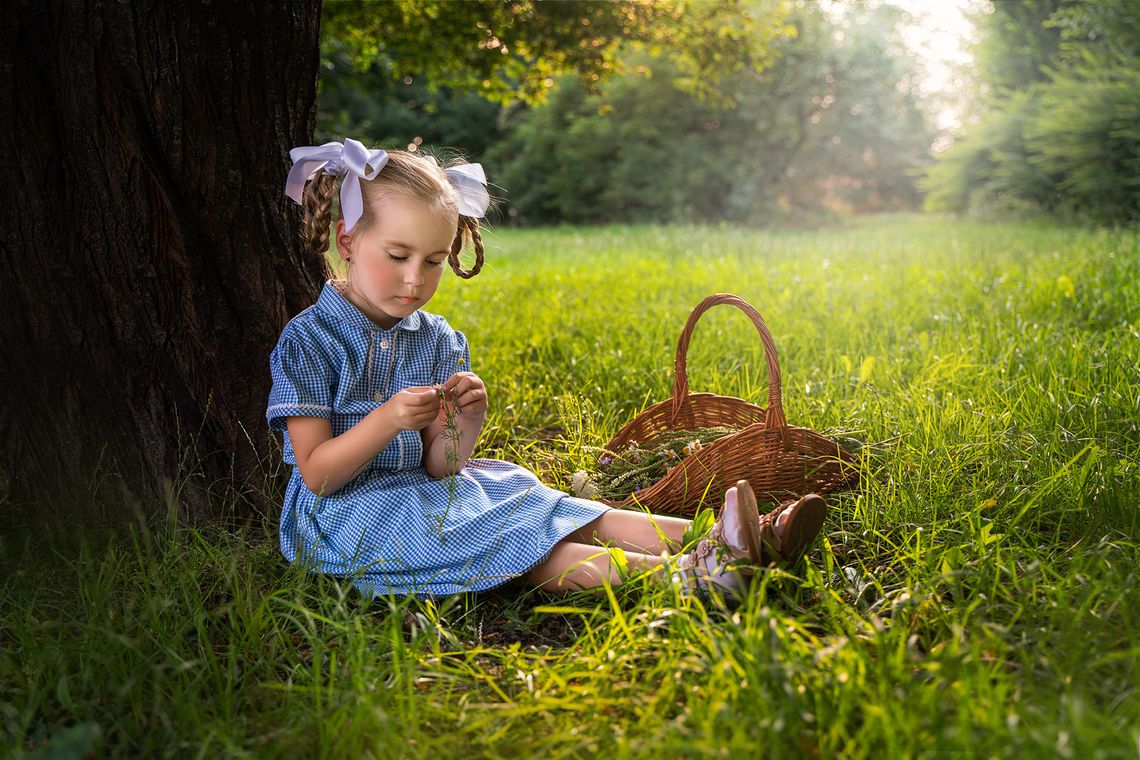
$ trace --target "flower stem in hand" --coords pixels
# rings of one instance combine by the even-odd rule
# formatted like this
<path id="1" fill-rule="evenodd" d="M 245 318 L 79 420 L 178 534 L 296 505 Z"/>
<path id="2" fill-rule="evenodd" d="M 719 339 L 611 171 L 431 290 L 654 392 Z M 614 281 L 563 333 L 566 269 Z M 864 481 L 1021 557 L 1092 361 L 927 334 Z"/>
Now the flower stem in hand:
<path id="1" fill-rule="evenodd" d="M 449 400 L 450 393 L 444 390 L 441 385 L 436 385 L 436 391 L 441 401 L 440 413 L 443 417 L 445 423 L 441 434 L 446 441 L 445 450 L 445 458 L 450 475 L 448 481 L 448 501 L 442 516 L 438 518 L 440 537 L 443 540 L 443 528 L 451 506 L 455 499 L 458 469 L 460 435 L 456 419 L 458 413 L 455 407 L 454 400 Z"/>

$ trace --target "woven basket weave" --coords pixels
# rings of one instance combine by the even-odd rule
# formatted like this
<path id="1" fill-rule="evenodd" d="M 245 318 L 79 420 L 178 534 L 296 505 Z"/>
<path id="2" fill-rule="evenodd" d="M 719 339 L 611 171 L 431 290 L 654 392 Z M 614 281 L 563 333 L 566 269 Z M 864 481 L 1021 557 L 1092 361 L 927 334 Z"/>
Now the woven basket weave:
<path id="1" fill-rule="evenodd" d="M 662 479 L 622 500 L 602 500 L 609 505 L 624 507 L 639 505 L 653 512 L 692 516 L 701 506 L 720 504 L 725 490 L 741 479 L 747 479 L 759 499 L 777 502 L 811 492 L 824 493 L 857 481 L 856 456 L 811 429 L 787 425 L 782 406 L 781 378 L 774 341 L 760 313 L 743 299 L 731 294 L 716 294 L 703 299 L 691 313 L 680 336 L 676 350 L 673 396 L 648 408 L 624 426 L 604 448 L 619 453 L 631 443 L 643 443 L 664 432 L 726 426 L 740 430 L 711 442 L 679 462 Z M 769 373 L 768 409 L 734 397 L 689 392 L 686 364 L 689 341 L 697 321 L 704 312 L 718 304 L 732 305 L 749 315 L 763 342 Z"/>

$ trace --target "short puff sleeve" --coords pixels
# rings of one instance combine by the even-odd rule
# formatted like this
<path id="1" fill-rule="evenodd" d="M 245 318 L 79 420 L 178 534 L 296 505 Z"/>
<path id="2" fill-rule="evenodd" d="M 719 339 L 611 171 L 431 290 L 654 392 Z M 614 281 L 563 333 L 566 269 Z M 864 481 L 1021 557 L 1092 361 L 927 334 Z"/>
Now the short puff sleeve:
<path id="1" fill-rule="evenodd" d="M 333 370 L 326 357 L 294 340 L 283 337 L 273 351 L 270 358 L 272 382 L 266 415 L 270 429 L 279 432 L 286 432 L 286 418 L 290 416 L 332 417 L 334 392 L 336 381 Z"/>

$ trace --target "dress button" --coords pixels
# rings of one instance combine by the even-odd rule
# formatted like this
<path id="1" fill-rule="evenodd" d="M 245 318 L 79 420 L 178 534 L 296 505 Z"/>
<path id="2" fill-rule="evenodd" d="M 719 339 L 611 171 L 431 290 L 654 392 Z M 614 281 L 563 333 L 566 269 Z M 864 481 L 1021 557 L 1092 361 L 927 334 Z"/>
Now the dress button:
<path id="1" fill-rule="evenodd" d="M 382 402 L 384 397 L 382 392 L 378 391 L 377 391 L 374 396 L 374 400 L 377 402 Z"/>
<path id="2" fill-rule="evenodd" d="M 380 345 L 382 349 L 387 349 L 389 345 L 389 343 L 387 339 L 382 339 Z"/>

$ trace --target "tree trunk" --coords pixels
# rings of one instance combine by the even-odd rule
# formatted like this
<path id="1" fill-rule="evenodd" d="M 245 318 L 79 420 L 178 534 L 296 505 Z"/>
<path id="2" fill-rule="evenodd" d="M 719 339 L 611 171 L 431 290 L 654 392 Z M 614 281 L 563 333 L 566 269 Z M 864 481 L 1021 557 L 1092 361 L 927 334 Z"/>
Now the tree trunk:
<path id="1" fill-rule="evenodd" d="M 222 502 L 247 512 L 271 492 L 274 455 L 263 417 L 269 382 L 268 356 L 286 320 L 314 300 L 322 278 L 322 265 L 299 247 L 296 207 L 282 195 L 290 147 L 309 143 L 315 122 L 320 0 L 288 2 L 210 2 L 202 0 L 16 0 L 1 23 L 0 162 L 7 174 L 0 237 L 0 462 L 15 499 L 43 502 L 71 485 L 118 479 L 145 503 L 176 487 L 180 502 L 196 517 L 219 515 Z"/>

